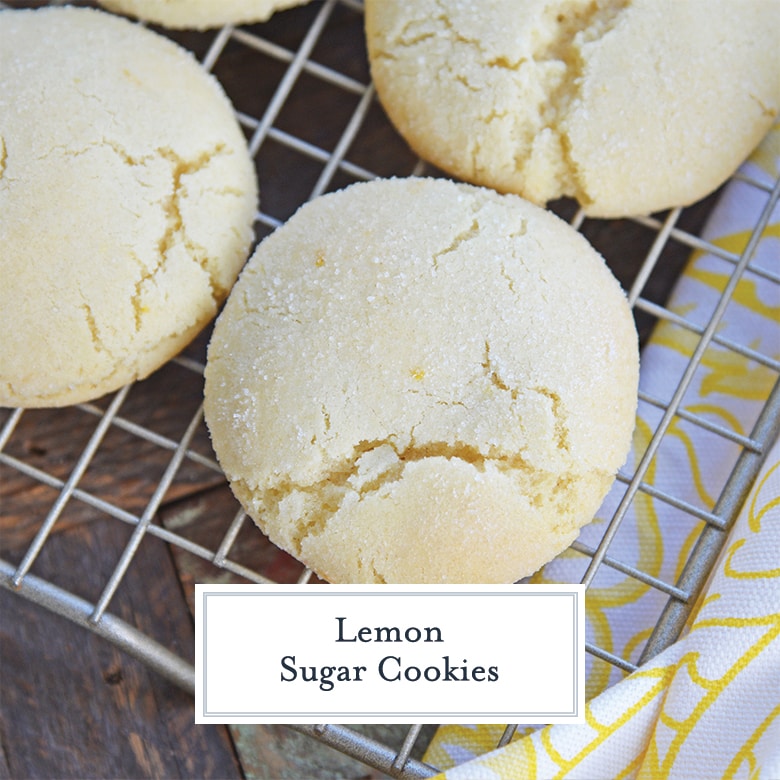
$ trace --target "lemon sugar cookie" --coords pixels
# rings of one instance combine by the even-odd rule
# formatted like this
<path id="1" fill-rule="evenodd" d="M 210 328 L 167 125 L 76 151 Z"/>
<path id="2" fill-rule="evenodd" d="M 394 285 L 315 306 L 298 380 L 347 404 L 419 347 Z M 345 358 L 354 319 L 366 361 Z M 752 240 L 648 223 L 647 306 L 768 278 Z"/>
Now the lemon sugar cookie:
<path id="1" fill-rule="evenodd" d="M 459 178 L 523 196 L 541 205 L 565 195 L 576 198 L 589 216 L 620 217 L 687 205 L 706 196 L 725 181 L 767 132 L 780 107 L 780 3 L 763 0 L 572 0 L 487 0 L 478 3 L 455 0 L 365 0 L 366 35 L 373 79 L 389 118 L 419 156 Z"/>
<path id="2" fill-rule="evenodd" d="M 307 204 L 262 242 L 247 264 L 214 328 L 206 366 L 205 413 L 215 451 L 236 496 L 268 537 L 331 582 L 441 583 L 510 582 L 530 573 L 568 546 L 594 515 L 628 452 L 636 410 L 638 362 L 636 333 L 625 295 L 601 258 L 575 230 L 555 216 L 515 196 L 442 180 L 411 178 L 360 183 Z"/>
<path id="3" fill-rule="evenodd" d="M 232 108 L 219 84 L 184 50 L 163 37 L 119 17 L 87 8 L 0 11 L 0 333 L 0 406 L 60 406 L 93 399 L 150 373 L 181 350 L 214 316 L 251 249 L 257 194 L 254 166 Z"/>

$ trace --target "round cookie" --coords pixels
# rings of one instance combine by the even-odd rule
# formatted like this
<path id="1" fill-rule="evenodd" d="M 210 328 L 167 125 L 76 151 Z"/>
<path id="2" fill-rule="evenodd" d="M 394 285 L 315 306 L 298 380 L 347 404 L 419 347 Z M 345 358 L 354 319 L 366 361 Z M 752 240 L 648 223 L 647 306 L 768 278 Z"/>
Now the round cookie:
<path id="1" fill-rule="evenodd" d="M 564 196 L 575 197 L 590 216 L 617 217 L 647 213 L 698 201 L 723 183 L 767 132 L 780 107 L 780 3 L 761 0 L 694 2 L 659 2 L 655 0 L 612 0 L 600 4 L 581 0 L 491 0 L 481 3 L 431 0 L 365 0 L 365 21 L 372 76 L 382 103 L 392 121 L 418 155 L 461 179 L 522 195 L 539 204 Z"/>
<path id="2" fill-rule="evenodd" d="M 247 264 L 218 320 L 209 345 L 205 386 L 205 412 L 215 451 L 237 498 L 271 540 L 331 582 L 441 583 L 510 582 L 530 573 L 568 546 L 595 513 L 629 450 L 637 399 L 638 352 L 636 332 L 625 296 L 601 258 L 566 222 L 518 197 L 444 180 L 411 178 L 363 182 L 308 203 L 263 242 Z"/>
<path id="3" fill-rule="evenodd" d="M 173 29 L 182 28 L 198 29 L 202 30 L 230 24 L 245 24 L 265 21 L 278 11 L 307 3 L 310 0 L 163 0 L 99 0 L 100 4 L 108 10 L 125 14 Z"/>
<path id="4" fill-rule="evenodd" d="M 251 250 L 257 201 L 255 168 L 232 108 L 220 86 L 191 55 L 167 39 L 126 20 L 87 8 L 0 11 L 0 304 L 0 406 L 61 406 L 95 398 L 150 373 L 181 350 L 215 314 Z"/>

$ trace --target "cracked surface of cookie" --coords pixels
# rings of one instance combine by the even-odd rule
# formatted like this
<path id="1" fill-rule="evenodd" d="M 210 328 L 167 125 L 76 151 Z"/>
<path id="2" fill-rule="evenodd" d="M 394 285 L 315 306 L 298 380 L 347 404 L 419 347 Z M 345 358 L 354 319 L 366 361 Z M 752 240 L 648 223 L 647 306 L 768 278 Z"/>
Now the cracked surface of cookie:
<path id="1" fill-rule="evenodd" d="M 775 34 L 780 26 L 780 4 L 761 0 L 666 1 L 650 0 L 490 0 L 478 3 L 451 0 L 365 0 L 366 30 L 372 76 L 382 103 L 400 133 L 420 156 L 461 179 L 521 195 L 539 204 L 564 196 L 575 197 L 590 216 L 621 217 L 690 204 L 713 191 L 730 175 L 766 133 L 780 108 L 780 53 Z"/>
<path id="2" fill-rule="evenodd" d="M 184 50 L 153 32 L 102 11 L 71 8 L 0 12 L 0 278 L 0 404 L 7 406 L 60 406 L 95 398 L 150 373 L 182 349 L 216 313 L 250 252 L 258 196 L 254 167 L 231 106 L 218 83 Z"/>
<path id="3" fill-rule="evenodd" d="M 568 223 L 516 196 L 443 180 L 411 178 L 360 183 L 307 204 L 257 248 L 233 290 L 210 341 L 206 371 L 205 412 L 215 451 L 237 497 L 262 531 L 328 581 L 405 583 L 511 582 L 534 571 L 574 541 L 580 527 L 592 519 L 628 452 L 636 408 L 638 363 L 636 330 L 624 295 L 602 259 Z"/>
<path id="4" fill-rule="evenodd" d="M 307 3 L 310 0 L 99 0 L 101 5 L 111 11 L 127 14 L 136 18 L 172 28 L 208 29 L 230 24 L 256 23 L 265 21 L 278 11 Z"/>

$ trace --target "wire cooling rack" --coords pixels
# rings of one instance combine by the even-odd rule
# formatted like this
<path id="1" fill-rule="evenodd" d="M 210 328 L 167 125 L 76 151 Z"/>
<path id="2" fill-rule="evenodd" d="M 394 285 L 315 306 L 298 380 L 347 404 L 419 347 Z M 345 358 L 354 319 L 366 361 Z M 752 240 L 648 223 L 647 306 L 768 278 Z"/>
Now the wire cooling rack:
<path id="1" fill-rule="evenodd" d="M 193 662 L 159 640 L 153 626 L 142 629 L 112 613 L 112 601 L 133 569 L 144 545 L 164 544 L 182 571 L 183 582 L 307 582 L 312 573 L 268 545 L 231 497 L 210 447 L 202 417 L 201 401 L 206 332 L 183 354 L 148 379 L 98 401 L 59 410 L 0 410 L 0 460 L 2 515 L 14 521 L 3 527 L 0 581 L 4 587 L 104 637 L 188 691 L 195 691 Z M 770 186 L 742 177 L 745 184 L 763 193 L 766 203 L 743 253 L 737 256 L 701 238 L 701 228 L 716 196 L 687 209 L 632 220 L 602 221 L 587 219 L 567 200 L 550 206 L 582 232 L 600 250 L 627 291 L 643 342 L 657 321 L 668 321 L 696 335 L 696 347 L 671 399 L 657 399 L 640 388 L 640 399 L 658 409 L 661 418 L 647 447 L 628 472 L 618 474 L 626 490 L 595 548 L 576 541 L 572 548 L 588 562 L 582 582 L 589 586 L 601 567 L 611 567 L 663 594 L 667 602 L 640 659 L 628 659 L 589 642 L 587 651 L 626 675 L 677 637 L 780 426 L 780 386 L 776 380 L 753 430 L 744 436 L 685 409 L 682 400 L 707 348 L 714 343 L 780 375 L 778 360 L 720 337 L 717 326 L 740 278 L 754 272 L 780 286 L 780 269 L 757 269 L 752 265 L 754 249 L 780 196 L 780 180 Z M 218 77 L 233 102 L 258 168 L 262 207 L 255 220 L 258 241 L 291 216 L 302 202 L 355 181 L 381 176 L 438 173 L 417 160 L 389 124 L 377 102 L 370 80 L 363 38 L 362 4 L 357 0 L 318 0 L 278 14 L 264 24 L 197 33 L 158 30 L 191 49 L 206 68 Z M 647 470 L 676 417 L 730 442 L 739 450 L 735 466 L 713 507 L 701 508 L 646 483 Z M 636 496 L 643 493 L 702 522 L 699 537 L 677 582 L 666 582 L 610 555 L 610 544 Z M 45 549 L 58 529 L 106 519 L 127 529 L 122 549 L 96 588 L 83 587 L 46 560 Z M 419 760 L 422 727 L 410 726 L 400 746 L 389 746 L 342 725 L 294 727 L 394 778 L 430 777 L 436 770 Z M 711 252 L 731 265 L 734 271 L 707 325 L 695 326 L 665 307 L 667 295 L 691 251 Z M 38 1 L 0 4 L 12 8 L 47 5 Z M 93 552 L 84 549 L 83 567 L 94 567 Z M 513 736 L 509 724 L 500 745 Z"/>

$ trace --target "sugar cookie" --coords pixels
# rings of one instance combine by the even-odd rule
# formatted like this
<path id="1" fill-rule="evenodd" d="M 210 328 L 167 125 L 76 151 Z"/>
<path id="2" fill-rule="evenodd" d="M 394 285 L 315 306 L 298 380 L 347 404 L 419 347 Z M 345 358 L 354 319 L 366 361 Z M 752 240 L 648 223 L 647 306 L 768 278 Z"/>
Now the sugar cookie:
<path id="1" fill-rule="evenodd" d="M 584 0 L 488 0 L 480 3 L 431 0 L 365 0 L 365 20 L 372 76 L 382 103 L 395 126 L 420 156 L 458 178 L 522 195 L 540 205 L 563 196 L 574 196 L 592 217 L 621 217 L 687 205 L 704 197 L 723 183 L 767 132 L 780 107 L 780 3 L 761 0 L 662 1 L 656 0 L 609 0 L 597 3 Z"/>
<path id="2" fill-rule="evenodd" d="M 183 49 L 159 35 L 111 14 L 85 8 L 0 11 L 0 180 L 0 406 L 62 406 L 94 398 L 150 373 L 182 349 L 215 314 L 250 251 L 258 196 L 254 166 L 230 104 L 218 83 Z"/>
<path id="3" fill-rule="evenodd" d="M 637 399 L 637 336 L 626 297 L 598 253 L 567 223 L 516 196 L 443 180 L 410 178 L 362 182 L 308 203 L 258 247 L 234 288 L 209 343 L 204 410 L 216 453 L 237 497 L 266 534 L 328 581 L 406 583 L 511 582 L 532 572 L 569 545 L 595 513 L 629 450 Z"/>

